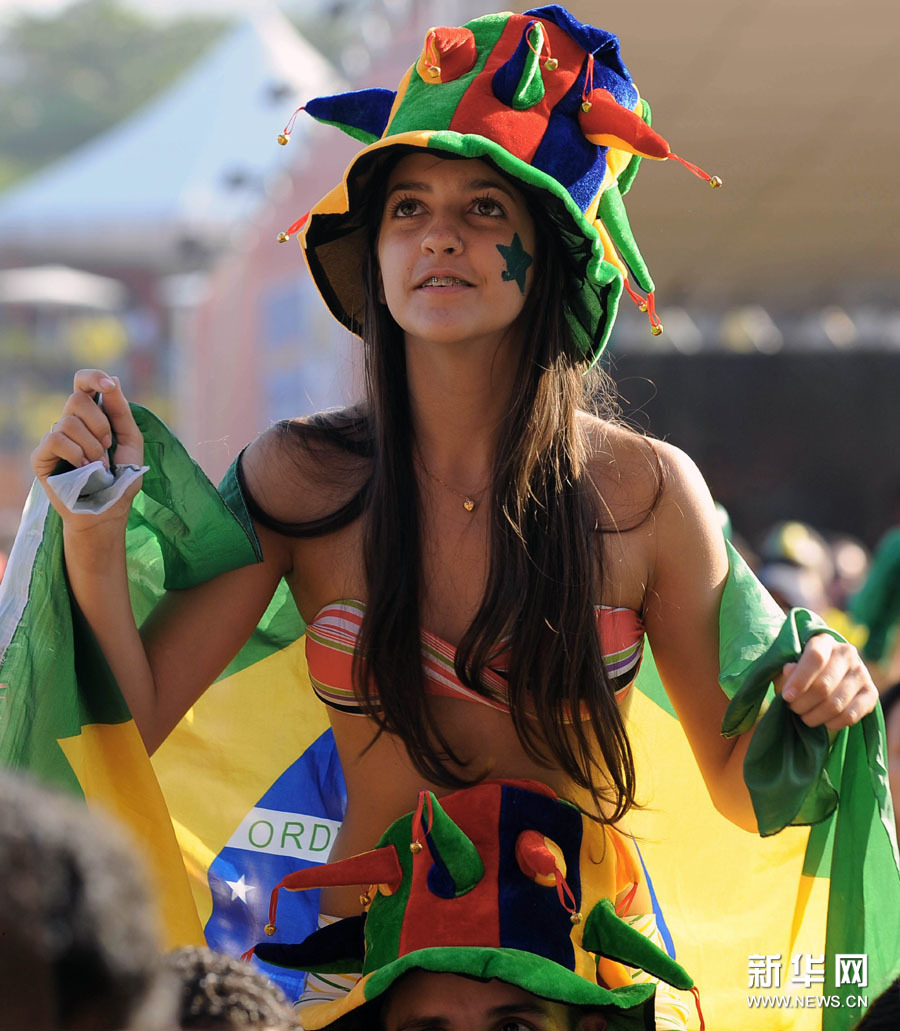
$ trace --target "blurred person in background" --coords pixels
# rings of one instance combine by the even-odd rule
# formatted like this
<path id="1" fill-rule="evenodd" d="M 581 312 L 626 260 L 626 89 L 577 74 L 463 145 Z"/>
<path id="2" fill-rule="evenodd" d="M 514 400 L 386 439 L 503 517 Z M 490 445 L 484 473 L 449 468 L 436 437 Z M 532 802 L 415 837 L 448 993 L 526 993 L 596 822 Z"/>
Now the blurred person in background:
<path id="1" fill-rule="evenodd" d="M 827 588 L 833 577 L 833 563 L 829 547 L 823 536 L 806 523 L 792 520 L 778 523 L 769 529 L 763 538 L 758 550 L 760 564 L 757 570 L 759 578 L 783 608 L 804 607 L 821 614 L 828 605 Z"/>
<path id="2" fill-rule="evenodd" d="M 829 600 L 834 607 L 848 613 L 852 599 L 858 592 L 867 578 L 871 559 L 868 549 L 857 538 L 844 534 L 832 534 L 827 537 L 832 555 L 834 574 L 828 589 Z"/>
<path id="3" fill-rule="evenodd" d="M 0 1026 L 5 1031 L 165 1031 L 172 1026 L 175 1000 L 160 978 L 156 916 L 148 894 L 143 868 L 115 825 L 71 798 L 56 794 L 10 771 L 0 771 Z"/>
<path id="4" fill-rule="evenodd" d="M 163 956 L 163 969 L 175 979 L 179 999 L 178 1028 L 182 1031 L 289 1031 L 297 1026 L 296 1014 L 281 991 L 265 974 L 242 961 L 204 947 L 183 947 Z"/>
<path id="5" fill-rule="evenodd" d="M 837 553 L 824 535 L 808 524 L 796 519 L 777 523 L 764 536 L 759 548 L 759 565 L 756 571 L 760 580 L 786 612 L 793 608 L 806 608 L 816 613 L 857 647 L 861 647 L 866 637 L 865 631 L 833 599 L 845 591 L 848 575 L 860 576 L 860 558 L 865 563 L 865 554 L 855 542 L 845 538 L 840 539 L 840 547 Z"/>

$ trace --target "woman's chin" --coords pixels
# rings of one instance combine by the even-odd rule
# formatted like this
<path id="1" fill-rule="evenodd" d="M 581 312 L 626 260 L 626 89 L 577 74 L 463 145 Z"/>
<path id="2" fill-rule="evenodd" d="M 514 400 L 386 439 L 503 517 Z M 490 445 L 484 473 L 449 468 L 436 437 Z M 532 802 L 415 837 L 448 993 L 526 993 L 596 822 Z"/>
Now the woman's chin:
<path id="1" fill-rule="evenodd" d="M 406 324 L 397 320 L 409 344 L 418 342 L 449 347 L 458 347 L 468 344 L 476 344 L 480 347 L 501 341 L 509 329 L 509 323 L 498 320 L 469 319 L 466 312 L 447 312 L 433 312 L 430 317 L 405 320 Z"/>

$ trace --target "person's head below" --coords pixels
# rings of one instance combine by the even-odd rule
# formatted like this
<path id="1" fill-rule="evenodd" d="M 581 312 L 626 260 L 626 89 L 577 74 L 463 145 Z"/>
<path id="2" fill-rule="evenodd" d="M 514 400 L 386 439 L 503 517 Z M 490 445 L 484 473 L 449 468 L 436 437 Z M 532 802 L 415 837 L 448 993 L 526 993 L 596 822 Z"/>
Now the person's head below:
<path id="1" fill-rule="evenodd" d="M 522 1031 L 605 1031 L 608 1022 L 600 1010 L 569 1005 L 542 998 L 512 984 L 499 980 L 484 981 L 451 973 L 435 972 L 420 969 L 412 971 L 397 981 L 383 999 L 379 1011 L 377 1031 L 496 1031 Z"/>
<path id="2" fill-rule="evenodd" d="M 852 1031 L 894 1031 L 900 1024 L 900 977 L 898 977 L 876 998 L 865 1012 Z"/>
<path id="3" fill-rule="evenodd" d="M 203 947 L 185 947 L 167 954 L 163 959 L 163 969 L 175 979 L 178 996 L 178 1028 L 182 1031 L 288 1031 L 297 1027 L 295 1013 L 281 990 L 264 974 L 238 959 Z"/>
<path id="4" fill-rule="evenodd" d="M 536 1031 L 627 1031 L 652 1026 L 657 1003 L 657 980 L 680 992 L 696 990 L 689 973 L 652 939 L 617 913 L 613 896 L 624 891 L 630 902 L 641 890 L 640 858 L 622 835 L 559 798 L 538 782 L 497 780 L 440 797 L 422 788 L 416 809 L 390 824 L 374 850 L 289 872 L 272 890 L 265 939 L 251 951 L 262 962 L 313 973 L 354 969 L 362 974 L 351 990 L 336 997 L 300 1000 L 300 1020 L 308 1031 L 493 1031 L 518 1026 Z M 352 916 L 327 924 L 298 942 L 279 941 L 278 911 L 279 893 L 361 882 L 373 884 L 364 919 Z M 629 967 L 644 971 L 641 980 L 633 980 Z"/>
<path id="5" fill-rule="evenodd" d="M 133 851 L 113 825 L 72 798 L 58 795 L 7 771 L 0 771 L 0 968 L 0 1026 L 11 1031 L 153 1031 L 171 1027 L 170 997 L 159 985 L 156 922 L 143 871 Z"/>

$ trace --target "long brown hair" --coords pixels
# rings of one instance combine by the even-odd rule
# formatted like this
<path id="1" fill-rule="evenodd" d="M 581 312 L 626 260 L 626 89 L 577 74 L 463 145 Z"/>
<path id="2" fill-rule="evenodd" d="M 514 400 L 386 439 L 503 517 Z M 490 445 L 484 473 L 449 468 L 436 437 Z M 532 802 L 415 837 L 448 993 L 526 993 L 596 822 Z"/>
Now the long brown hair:
<path id="1" fill-rule="evenodd" d="M 536 272 L 525 306 L 512 328 L 522 342 L 510 409 L 503 422 L 493 465 L 488 579 L 480 605 L 456 652 L 456 673 L 467 687 L 482 693 L 480 678 L 501 638 L 509 636 L 508 699 L 514 727 L 526 753 L 539 764 L 560 769 L 592 796 L 600 819 L 615 823 L 635 802 L 635 777 L 632 753 L 611 682 L 603 663 L 594 605 L 603 585 L 602 501 L 585 470 L 586 444 L 578 412 L 597 391 L 602 373 L 586 375 L 585 360 L 576 347 L 566 316 L 578 273 L 542 200 L 525 192 L 537 235 Z M 485 776 L 482 769 L 462 777 L 447 765 L 465 766 L 431 718 L 421 659 L 421 503 L 413 456 L 414 439 L 402 332 L 379 299 L 375 244 L 390 163 L 383 166 L 370 186 L 369 249 L 364 272 L 366 291 L 364 342 L 367 400 L 351 413 L 280 425 L 285 438 L 309 447 L 337 444 L 346 452 L 371 458 L 371 473 L 364 486 L 328 519 L 297 525 L 272 520 L 253 505 L 256 517 L 284 533 L 307 536 L 330 532 L 364 514 L 364 557 L 368 599 L 354 660 L 354 681 L 368 715 L 384 730 L 401 738 L 415 767 L 429 780 L 450 787 L 463 787 Z"/>

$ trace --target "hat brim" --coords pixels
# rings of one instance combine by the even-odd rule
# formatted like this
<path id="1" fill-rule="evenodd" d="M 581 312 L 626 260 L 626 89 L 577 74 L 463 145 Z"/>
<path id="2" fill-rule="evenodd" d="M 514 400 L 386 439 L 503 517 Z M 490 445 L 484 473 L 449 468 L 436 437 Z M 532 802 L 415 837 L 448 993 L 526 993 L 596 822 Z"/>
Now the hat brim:
<path id="1" fill-rule="evenodd" d="M 590 365 L 604 349 L 614 321 L 623 285 L 620 271 L 604 259 L 602 239 L 560 183 L 486 137 L 446 131 L 411 131 L 389 136 L 372 143 L 357 154 L 345 172 L 344 180 L 313 208 L 299 237 L 312 278 L 331 313 L 355 334 L 363 335 L 364 295 L 363 276 L 369 237 L 367 205 L 371 202 L 373 174 L 396 148 L 422 149 L 461 157 L 488 160 L 503 174 L 532 192 L 537 190 L 571 260 L 569 276 L 573 280 L 567 303 L 567 318 L 575 344 Z"/>
<path id="2" fill-rule="evenodd" d="M 401 976 L 413 970 L 458 974 L 486 981 L 495 979 L 514 985 L 539 997 L 568 1005 L 603 1009 L 609 1031 L 651 1031 L 654 1026 L 654 983 L 634 983 L 611 989 L 592 983 L 573 971 L 541 956 L 517 949 L 467 946 L 463 947 L 435 947 L 412 952 L 366 975 L 343 998 L 305 1007 L 300 1014 L 305 1031 L 322 1031 L 340 1020 L 339 1028 L 349 1031 L 355 1026 L 347 1017 L 356 1012 L 362 1020 L 362 1008 L 383 996 Z"/>

